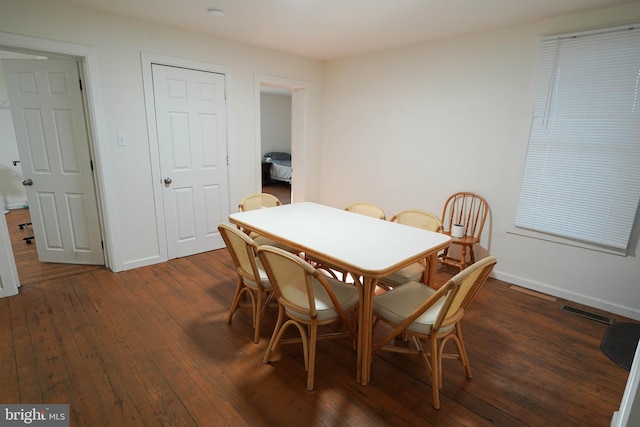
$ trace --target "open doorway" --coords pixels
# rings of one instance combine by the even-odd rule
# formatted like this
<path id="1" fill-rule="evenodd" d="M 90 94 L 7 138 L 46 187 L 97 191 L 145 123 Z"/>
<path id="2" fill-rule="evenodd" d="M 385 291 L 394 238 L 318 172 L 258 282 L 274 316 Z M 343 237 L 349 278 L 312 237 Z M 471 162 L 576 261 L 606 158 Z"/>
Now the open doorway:
<path id="1" fill-rule="evenodd" d="M 256 173 L 257 181 L 256 189 L 262 189 L 262 179 L 273 166 L 270 166 L 264 156 L 271 151 L 290 153 L 290 177 L 289 181 L 278 182 L 277 186 L 267 187 L 272 192 L 282 191 L 282 198 L 290 197 L 290 202 L 305 200 L 306 182 L 306 156 L 307 132 L 305 119 L 308 107 L 308 93 L 307 82 L 265 75 L 256 75 L 255 81 L 256 119 L 257 126 L 256 133 Z M 263 124 L 263 115 L 270 116 L 274 112 L 264 110 L 262 104 L 263 93 L 269 95 L 280 96 L 280 118 L 272 124 L 267 124 L 269 119 Z M 279 130 L 272 132 L 276 139 L 273 143 L 273 150 L 266 139 L 274 136 L 265 136 L 263 132 L 270 135 L 267 130 L 262 128 L 266 126 L 279 126 Z M 270 176 L 268 181 L 273 181 Z"/>
<path id="2" fill-rule="evenodd" d="M 10 95 L 12 89 L 7 83 L 7 76 L 16 72 L 12 69 L 6 69 L 10 60 L 12 68 L 19 61 L 26 61 L 33 64 L 51 63 L 44 54 L 7 50 L 0 50 L 0 58 L 3 62 L 0 72 L 0 137 L 3 141 L 0 148 L 0 200 L 3 210 L 20 285 L 29 284 L 57 277 L 62 277 L 97 268 L 104 268 L 104 258 L 97 211 L 95 210 L 91 250 L 97 255 L 92 258 L 77 256 L 73 252 L 81 249 L 88 253 L 82 233 L 76 233 L 73 250 L 67 250 L 58 237 L 65 239 L 67 234 L 57 234 L 57 223 L 52 222 L 49 207 L 54 206 L 56 192 L 61 191 L 71 192 L 70 182 L 57 182 L 52 174 L 57 173 L 54 165 L 49 169 L 40 167 L 44 162 L 37 163 L 45 152 L 46 140 L 56 140 L 60 149 L 64 150 L 66 145 L 79 140 L 68 135 L 58 126 L 57 139 L 49 137 L 51 130 L 46 124 L 49 117 L 54 117 L 46 113 L 46 107 L 41 107 L 43 137 L 40 152 L 34 151 L 33 140 L 27 160 L 29 175 L 25 180 L 24 160 L 20 154 L 24 140 L 19 138 L 13 120 L 11 107 L 16 98 Z M 81 95 L 77 95 L 77 102 L 66 111 L 60 105 L 57 111 L 59 117 L 68 111 L 74 112 L 76 117 L 83 118 L 81 124 L 85 124 Z M 69 202 L 69 213 L 77 218 L 76 211 L 83 208 L 81 198 L 89 194 L 74 188 L 76 199 Z M 37 84 L 38 92 L 30 98 L 35 99 L 38 93 L 61 93 L 65 86 L 58 85 L 59 81 L 48 80 L 52 90 L 46 91 Z M 36 203 L 38 207 L 34 212 L 28 201 L 32 198 L 25 189 L 28 184 L 39 190 Z M 46 234 L 48 238 L 38 244 L 32 223 L 34 214 L 38 222 L 40 237 Z M 96 210 L 97 202 L 93 185 L 90 184 L 90 197 L 85 198 Z M 62 162 L 71 174 L 79 171 L 70 167 L 66 154 L 62 155 Z M 66 58 L 66 62 L 76 73 L 78 68 L 76 59 Z M 86 177 L 90 160 L 86 160 L 83 174 L 77 173 L 79 182 Z M 61 186 L 56 189 L 45 188 L 41 185 L 46 182 Z M 44 249 L 54 251 L 54 258 L 47 256 L 42 259 Z M 34 76 L 47 73 L 39 69 L 27 74 Z M 76 152 L 70 154 L 81 160 L 85 158 Z M 76 230 L 77 222 L 73 220 L 71 234 Z M 52 119 L 57 125 L 70 124 L 69 119 L 64 123 L 59 123 Z M 88 153 L 89 149 L 88 143 L 83 149 Z M 61 211 L 59 216 L 62 220 L 65 216 Z M 50 74 L 60 71 L 56 68 Z M 77 78 L 68 80 L 78 82 Z M 45 220 L 49 223 L 43 228 Z M 29 117 L 40 117 L 33 114 Z"/>
<path id="3" fill-rule="evenodd" d="M 275 195 L 284 204 L 291 203 L 292 159 L 292 90 L 284 88 L 261 87 L 260 92 L 261 163 L 261 170 L 262 192 Z"/>
<path id="4" fill-rule="evenodd" d="M 26 208 L 27 200 L 24 187 L 21 183 L 23 178 L 17 142 L 14 129 L 4 74 L 2 67 L 0 65 L 0 140 L 3 142 L 0 145 L 0 202 L 4 207 L 4 213 L 8 214 L 10 210 L 22 208 Z M 31 55 L 0 50 L 0 60 L 5 58 L 10 59 L 36 59 L 37 55 Z"/>

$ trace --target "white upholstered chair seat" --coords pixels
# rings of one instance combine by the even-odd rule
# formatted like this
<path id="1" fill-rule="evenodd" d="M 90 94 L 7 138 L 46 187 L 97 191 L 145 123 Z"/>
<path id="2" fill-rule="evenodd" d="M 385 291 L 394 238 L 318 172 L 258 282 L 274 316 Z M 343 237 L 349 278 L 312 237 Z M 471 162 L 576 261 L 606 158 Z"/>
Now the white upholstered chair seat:
<path id="1" fill-rule="evenodd" d="M 374 305 L 373 307 L 374 315 L 378 315 L 396 324 L 400 324 L 416 310 L 420 305 L 434 294 L 437 290 L 416 281 L 411 281 L 396 287 L 390 292 L 386 292 L 374 298 Z M 420 334 L 429 335 L 432 327 L 445 299 L 441 299 L 419 317 L 410 325 L 406 329 Z M 441 331 L 445 331 L 453 327 L 441 328 Z"/>
<path id="2" fill-rule="evenodd" d="M 422 262 L 416 262 L 400 270 L 389 275 L 384 277 L 384 282 L 393 286 L 398 286 L 405 283 L 412 281 L 418 282 L 422 281 L 425 268 L 425 264 Z"/>
<path id="3" fill-rule="evenodd" d="M 264 268 L 260 259 L 256 257 L 256 264 L 258 268 L 258 272 L 260 276 L 261 282 L 262 287 L 266 289 L 271 289 L 271 283 Z M 253 288 L 259 288 L 256 282 L 247 278 L 244 278 L 244 282 L 246 286 Z"/>
<path id="4" fill-rule="evenodd" d="M 349 311 L 358 304 L 358 288 L 331 277 L 324 277 L 331 287 L 340 305 L 344 311 Z M 330 319 L 338 317 L 338 313 L 332 303 L 329 296 L 321 284 L 314 278 L 313 285 L 317 318 L 320 323 Z M 285 309 L 288 315 L 299 320 L 311 320 L 308 315 Z"/>

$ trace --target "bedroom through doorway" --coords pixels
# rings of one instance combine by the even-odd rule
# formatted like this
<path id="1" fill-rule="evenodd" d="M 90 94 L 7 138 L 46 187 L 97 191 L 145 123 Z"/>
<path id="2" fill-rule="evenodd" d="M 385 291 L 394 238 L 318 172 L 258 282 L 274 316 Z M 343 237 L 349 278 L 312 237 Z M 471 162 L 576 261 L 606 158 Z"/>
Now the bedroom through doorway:
<path id="1" fill-rule="evenodd" d="M 260 86 L 260 136 L 262 192 L 273 194 L 280 199 L 283 204 L 291 203 L 292 159 L 292 89 Z"/>

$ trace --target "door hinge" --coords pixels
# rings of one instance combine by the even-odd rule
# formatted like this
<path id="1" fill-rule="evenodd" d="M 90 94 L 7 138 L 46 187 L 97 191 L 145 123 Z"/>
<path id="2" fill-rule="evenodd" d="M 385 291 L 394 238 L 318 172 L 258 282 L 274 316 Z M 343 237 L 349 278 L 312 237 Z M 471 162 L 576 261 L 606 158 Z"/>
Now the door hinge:
<path id="1" fill-rule="evenodd" d="M 227 97 L 227 92 L 225 88 L 224 93 L 224 98 L 226 101 Z"/>
<path id="2" fill-rule="evenodd" d="M 227 166 L 229 166 L 229 157 L 227 154 L 226 161 Z"/>
<path id="3" fill-rule="evenodd" d="M 105 242 L 101 241 L 101 247 L 104 251 L 104 243 Z"/>
<path id="4" fill-rule="evenodd" d="M 94 171 L 93 163 L 91 159 L 90 161 L 90 165 L 91 171 Z"/>
<path id="5" fill-rule="evenodd" d="M 83 89 L 82 81 L 80 78 L 79 83 L 80 91 L 84 90 Z"/>

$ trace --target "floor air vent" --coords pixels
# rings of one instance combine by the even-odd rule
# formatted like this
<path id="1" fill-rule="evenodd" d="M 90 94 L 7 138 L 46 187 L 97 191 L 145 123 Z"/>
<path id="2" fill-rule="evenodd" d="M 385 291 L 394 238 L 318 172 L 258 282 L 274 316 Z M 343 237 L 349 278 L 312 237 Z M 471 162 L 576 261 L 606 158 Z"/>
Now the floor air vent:
<path id="1" fill-rule="evenodd" d="M 613 324 L 613 319 L 609 317 L 604 316 L 593 313 L 574 307 L 566 305 L 562 305 L 560 310 L 567 312 L 596 321 L 610 325 Z"/>

